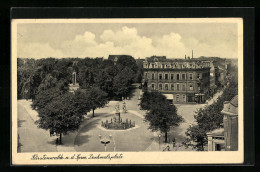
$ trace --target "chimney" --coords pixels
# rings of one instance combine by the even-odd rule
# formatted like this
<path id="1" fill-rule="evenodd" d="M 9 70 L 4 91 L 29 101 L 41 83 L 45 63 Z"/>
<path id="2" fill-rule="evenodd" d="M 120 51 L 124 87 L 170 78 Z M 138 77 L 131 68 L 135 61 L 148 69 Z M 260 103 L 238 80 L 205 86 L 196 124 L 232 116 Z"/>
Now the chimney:
<path id="1" fill-rule="evenodd" d="M 193 49 L 192 51 L 192 60 L 193 58 Z"/>
<path id="2" fill-rule="evenodd" d="M 186 59 L 186 53 L 185 55 L 185 61 Z"/>

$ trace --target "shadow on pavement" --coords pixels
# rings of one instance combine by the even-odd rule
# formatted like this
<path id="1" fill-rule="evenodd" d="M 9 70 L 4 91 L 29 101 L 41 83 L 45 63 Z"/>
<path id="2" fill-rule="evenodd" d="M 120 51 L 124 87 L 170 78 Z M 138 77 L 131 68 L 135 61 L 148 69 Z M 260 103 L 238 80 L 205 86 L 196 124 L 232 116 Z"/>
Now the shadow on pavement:
<path id="1" fill-rule="evenodd" d="M 81 133 L 84 133 L 94 128 L 96 128 L 97 125 L 100 125 L 101 121 L 101 119 L 96 119 L 96 120 L 93 118 L 94 121 L 90 122 L 82 128 L 80 130 L 78 133 L 80 134 L 78 135 L 77 135 L 75 139 L 74 144 L 75 145 L 79 146 L 89 141 L 89 136 L 87 135 L 81 135 Z"/>
<path id="2" fill-rule="evenodd" d="M 18 127 L 22 127 L 22 124 L 27 120 L 18 120 Z"/>

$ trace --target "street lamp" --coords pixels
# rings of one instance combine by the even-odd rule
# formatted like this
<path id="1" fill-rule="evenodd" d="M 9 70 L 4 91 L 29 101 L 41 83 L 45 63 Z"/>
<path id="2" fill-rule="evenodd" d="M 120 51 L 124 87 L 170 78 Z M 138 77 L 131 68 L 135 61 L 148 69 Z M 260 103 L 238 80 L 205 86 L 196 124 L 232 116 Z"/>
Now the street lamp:
<path id="1" fill-rule="evenodd" d="M 110 133 L 109 137 L 111 141 L 111 138 L 113 138 L 114 148 L 114 153 L 115 151 L 115 143 L 114 139 Z"/>
<path id="2" fill-rule="evenodd" d="M 161 135 L 160 134 L 158 135 L 159 141 L 159 152 L 160 150 L 160 139 Z"/>
<path id="3" fill-rule="evenodd" d="M 105 148 L 105 153 L 106 151 L 106 145 L 110 143 L 110 140 L 106 138 L 102 139 L 102 136 L 100 134 L 99 136 L 101 144 L 104 144 Z"/>

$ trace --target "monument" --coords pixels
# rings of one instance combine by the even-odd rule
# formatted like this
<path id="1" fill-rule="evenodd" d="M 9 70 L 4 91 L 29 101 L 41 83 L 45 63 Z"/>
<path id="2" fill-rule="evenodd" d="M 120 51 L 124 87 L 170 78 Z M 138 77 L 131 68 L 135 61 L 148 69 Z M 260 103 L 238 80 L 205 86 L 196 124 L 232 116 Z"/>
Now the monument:
<path id="1" fill-rule="evenodd" d="M 79 85 L 76 80 L 76 73 L 75 70 L 72 74 L 72 84 L 69 84 L 69 92 L 75 93 L 75 92 L 79 87 Z"/>
<path id="2" fill-rule="evenodd" d="M 124 130 L 134 127 L 135 127 L 135 121 L 128 120 L 128 117 L 124 122 L 120 116 L 120 108 L 119 101 L 115 106 L 116 111 L 115 113 L 115 117 L 111 118 L 109 123 L 109 120 L 103 121 L 102 120 L 101 126 L 107 129 Z M 126 106 L 124 101 L 123 103 L 123 112 L 127 113 L 126 112 Z"/>

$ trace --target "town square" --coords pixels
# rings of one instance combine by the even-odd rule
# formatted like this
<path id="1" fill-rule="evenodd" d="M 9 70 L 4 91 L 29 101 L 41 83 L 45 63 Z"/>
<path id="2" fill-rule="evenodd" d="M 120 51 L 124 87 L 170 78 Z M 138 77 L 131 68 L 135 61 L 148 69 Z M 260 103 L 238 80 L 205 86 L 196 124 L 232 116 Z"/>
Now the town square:
<path id="1" fill-rule="evenodd" d="M 34 24 L 22 24 L 18 26 L 17 88 L 17 153 L 46 152 L 168 152 L 191 151 L 238 151 L 238 77 L 237 38 L 236 25 L 231 23 L 217 24 L 206 23 L 198 24 L 191 24 L 198 35 L 190 33 L 185 23 L 163 24 L 163 31 L 157 24 L 89 24 Z M 154 32 L 145 32 L 148 26 Z M 59 32 L 68 33 L 64 38 Z M 215 37 L 215 42 L 208 38 Z M 201 34 L 203 29 L 205 36 Z M 208 28 L 215 31 L 210 32 Z"/>

